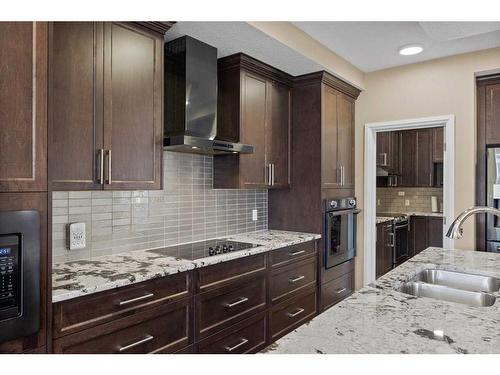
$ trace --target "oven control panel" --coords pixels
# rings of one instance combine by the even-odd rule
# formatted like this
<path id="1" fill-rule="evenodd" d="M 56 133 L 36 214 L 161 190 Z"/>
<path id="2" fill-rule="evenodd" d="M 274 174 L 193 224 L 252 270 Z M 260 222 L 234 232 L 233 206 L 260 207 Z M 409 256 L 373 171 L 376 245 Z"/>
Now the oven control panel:
<path id="1" fill-rule="evenodd" d="M 20 293 L 21 295 L 21 279 L 20 254 L 19 250 L 20 246 L 20 237 L 16 235 L 5 235 L 0 237 L 0 321 L 20 316 L 21 312 Z"/>

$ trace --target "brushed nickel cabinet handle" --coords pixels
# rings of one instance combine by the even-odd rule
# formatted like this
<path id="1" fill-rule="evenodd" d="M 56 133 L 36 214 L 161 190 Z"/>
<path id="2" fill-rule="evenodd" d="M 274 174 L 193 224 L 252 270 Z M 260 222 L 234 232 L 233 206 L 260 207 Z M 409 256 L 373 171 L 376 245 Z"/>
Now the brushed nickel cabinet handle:
<path id="1" fill-rule="evenodd" d="M 104 184 L 104 149 L 99 149 L 98 152 L 98 159 L 97 163 L 98 167 L 98 178 L 97 180 L 99 184 Z"/>
<path id="2" fill-rule="evenodd" d="M 291 283 L 294 283 L 304 279 L 306 277 L 303 275 L 299 275 L 301 276 L 297 276 L 289 279 L 290 284 Z"/>
<path id="3" fill-rule="evenodd" d="M 288 317 L 293 318 L 301 314 L 306 310 L 302 308 L 299 308 L 296 312 L 292 313 L 287 313 Z"/>
<path id="4" fill-rule="evenodd" d="M 267 184 L 268 186 L 272 186 L 272 165 L 270 162 L 267 167 Z"/>
<path id="5" fill-rule="evenodd" d="M 429 186 L 433 187 L 432 186 L 432 173 L 433 172 L 429 173 Z"/>
<path id="6" fill-rule="evenodd" d="M 107 158 L 107 163 L 106 180 L 106 184 L 111 184 L 112 182 L 112 155 L 111 150 L 107 150 L 106 152 Z"/>
<path id="7" fill-rule="evenodd" d="M 340 289 L 339 289 L 335 292 L 338 294 L 340 294 L 347 290 L 347 288 L 345 287 Z"/>
<path id="8" fill-rule="evenodd" d="M 137 341 L 128 345 L 124 346 L 120 346 L 118 350 L 120 351 L 118 352 L 123 352 L 131 349 L 138 346 L 150 341 L 154 339 L 154 336 L 147 334 L 144 338 Z"/>
<path id="9" fill-rule="evenodd" d="M 227 308 L 231 308 L 233 307 L 241 304 L 248 301 L 250 299 L 246 297 L 241 297 L 240 299 L 234 302 L 230 303 L 226 303 L 225 306 Z"/>
<path id="10" fill-rule="evenodd" d="M 305 253 L 305 250 L 299 250 L 301 251 L 289 252 L 288 255 L 290 256 L 294 256 L 299 255 Z"/>
<path id="11" fill-rule="evenodd" d="M 249 340 L 245 338 L 242 338 L 239 343 L 231 347 L 230 346 L 226 346 L 225 349 L 226 352 L 231 352 L 244 345 L 249 342 Z"/>
<path id="12" fill-rule="evenodd" d="M 145 295 L 122 301 L 121 301 L 117 304 L 120 306 L 125 306 L 129 304 L 148 299 L 154 296 L 154 293 L 147 293 Z"/>

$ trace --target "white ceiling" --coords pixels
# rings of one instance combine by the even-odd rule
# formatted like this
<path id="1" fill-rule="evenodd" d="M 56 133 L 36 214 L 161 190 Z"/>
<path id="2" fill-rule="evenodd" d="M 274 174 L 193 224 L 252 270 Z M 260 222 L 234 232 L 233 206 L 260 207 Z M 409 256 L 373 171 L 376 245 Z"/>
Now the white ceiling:
<path id="1" fill-rule="evenodd" d="M 302 30 L 334 52 L 343 57 L 364 72 L 369 72 L 396 66 L 409 64 L 437 58 L 500 46 L 500 22 L 294 22 L 294 25 Z M 402 56 L 397 52 L 400 47 L 412 43 L 418 43 L 424 45 L 424 51 L 420 54 L 412 56 Z"/>
<path id="2" fill-rule="evenodd" d="M 245 22 L 177 22 L 166 34 L 166 42 L 187 34 L 217 48 L 219 58 L 236 53 L 243 52 L 255 58 L 271 65 L 292 75 L 300 75 L 325 69 L 322 66 L 292 49 L 279 42 L 273 38 Z"/>

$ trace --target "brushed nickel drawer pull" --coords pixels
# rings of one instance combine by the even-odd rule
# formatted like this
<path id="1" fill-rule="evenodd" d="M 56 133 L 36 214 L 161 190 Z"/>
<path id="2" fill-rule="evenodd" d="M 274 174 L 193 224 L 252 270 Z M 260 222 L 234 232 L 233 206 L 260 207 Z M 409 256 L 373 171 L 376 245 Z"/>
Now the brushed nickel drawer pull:
<path id="1" fill-rule="evenodd" d="M 226 303 L 225 305 L 227 308 L 231 308 L 233 307 L 241 304 L 248 301 L 250 299 L 246 297 L 241 297 L 240 299 L 234 302 L 230 303 Z"/>
<path id="2" fill-rule="evenodd" d="M 98 154 L 98 183 L 100 184 L 104 184 L 104 149 L 99 149 Z"/>
<path id="3" fill-rule="evenodd" d="M 133 348 L 150 341 L 154 339 L 154 336 L 147 334 L 144 338 L 137 341 L 128 345 L 119 347 L 119 352 L 123 352 Z"/>
<path id="4" fill-rule="evenodd" d="M 287 315 L 291 318 L 293 318 L 301 314 L 306 310 L 302 308 L 299 308 L 296 312 L 292 313 L 287 313 Z"/>
<path id="5" fill-rule="evenodd" d="M 109 185 L 112 184 L 112 155 L 111 150 L 107 150 L 106 154 L 108 163 L 107 164 L 106 179 L 105 183 Z"/>
<path id="6" fill-rule="evenodd" d="M 228 353 L 233 351 L 249 342 L 249 340 L 245 338 L 242 338 L 238 344 L 237 344 L 232 347 L 227 346 L 225 347 L 225 351 L 228 352 Z"/>
<path id="7" fill-rule="evenodd" d="M 289 279 L 290 284 L 291 283 L 294 283 L 299 281 L 305 278 L 305 276 L 303 275 L 299 275 L 301 276 L 297 276 Z"/>
<path id="8" fill-rule="evenodd" d="M 150 298 L 154 296 L 154 293 L 147 293 L 145 295 L 122 301 L 121 300 L 118 304 L 119 306 L 123 306 L 146 299 Z"/>
<path id="9" fill-rule="evenodd" d="M 299 255 L 305 253 L 305 250 L 299 250 L 301 251 L 289 252 L 288 255 L 290 256 L 294 256 Z"/>
<path id="10" fill-rule="evenodd" d="M 335 292 L 338 294 L 340 294 L 347 290 L 347 288 L 345 287 L 340 289 L 339 289 Z"/>

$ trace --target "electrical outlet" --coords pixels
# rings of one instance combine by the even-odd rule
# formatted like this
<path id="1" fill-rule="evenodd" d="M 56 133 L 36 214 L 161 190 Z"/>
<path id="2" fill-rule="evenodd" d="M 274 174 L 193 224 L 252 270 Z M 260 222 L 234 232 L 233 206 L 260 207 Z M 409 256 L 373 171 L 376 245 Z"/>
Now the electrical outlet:
<path id="1" fill-rule="evenodd" d="M 410 206 L 410 201 L 411 200 L 407 199 L 405 201 L 405 206 Z"/>
<path id="2" fill-rule="evenodd" d="M 86 223 L 71 223 L 67 225 L 67 246 L 69 250 L 82 249 L 86 247 Z"/>
<path id="3" fill-rule="evenodd" d="M 257 221 L 257 209 L 253 209 L 252 212 L 252 221 Z"/>
<path id="4" fill-rule="evenodd" d="M 399 191 L 398 194 L 398 196 L 405 196 L 405 192 L 403 191 Z"/>
<path id="5" fill-rule="evenodd" d="M 380 199 L 377 199 L 377 206 L 380 206 L 381 202 Z"/>

